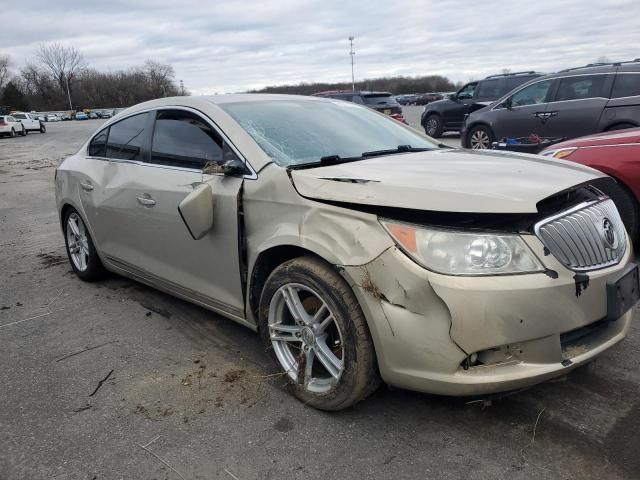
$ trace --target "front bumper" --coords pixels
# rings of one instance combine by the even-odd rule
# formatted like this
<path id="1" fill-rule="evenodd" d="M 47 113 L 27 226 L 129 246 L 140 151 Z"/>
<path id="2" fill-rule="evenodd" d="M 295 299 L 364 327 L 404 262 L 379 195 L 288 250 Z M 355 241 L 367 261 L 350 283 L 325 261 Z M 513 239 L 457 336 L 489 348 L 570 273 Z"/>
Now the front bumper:
<path id="1" fill-rule="evenodd" d="M 450 395 L 478 395 L 523 388 L 564 374 L 575 367 L 585 364 L 624 338 L 630 327 L 632 315 L 630 310 L 613 322 L 601 321 L 607 314 L 606 284 L 608 279 L 623 269 L 631 261 L 631 247 L 618 265 L 589 274 L 589 286 L 577 297 L 574 273 L 564 268 L 551 256 L 545 257 L 539 242 L 533 237 L 526 240 L 548 267 L 558 273 L 557 278 L 541 273 L 521 275 L 482 277 L 468 277 L 440 275 L 421 268 L 395 247 L 389 249 L 367 265 L 343 268 L 344 275 L 351 284 L 368 320 L 375 346 L 382 378 L 389 384 L 423 392 Z M 485 362 L 469 367 L 468 359 L 474 353 Z"/>

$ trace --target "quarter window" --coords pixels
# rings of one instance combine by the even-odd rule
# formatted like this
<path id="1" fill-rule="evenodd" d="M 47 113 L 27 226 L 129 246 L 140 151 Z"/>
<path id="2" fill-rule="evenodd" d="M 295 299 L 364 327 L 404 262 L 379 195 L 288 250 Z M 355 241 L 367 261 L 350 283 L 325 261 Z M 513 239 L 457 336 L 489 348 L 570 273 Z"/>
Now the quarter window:
<path id="1" fill-rule="evenodd" d="M 500 96 L 499 81 L 498 79 L 489 80 L 483 81 L 479 83 L 475 92 L 475 97 L 477 100 L 488 99 L 492 99 L 496 98 Z"/>
<path id="2" fill-rule="evenodd" d="M 604 90 L 604 86 L 606 75 L 592 75 L 590 76 L 585 76 L 569 77 L 561 79 L 559 84 L 558 91 L 556 95 L 556 101 L 576 100 L 599 97 L 603 97 Z"/>
<path id="3" fill-rule="evenodd" d="M 543 81 L 530 85 L 515 93 L 512 97 L 512 106 L 524 106 L 545 103 L 551 83 L 548 79 L 547 81 Z"/>
<path id="4" fill-rule="evenodd" d="M 223 160 L 222 139 L 214 129 L 197 115 L 180 110 L 162 110 L 157 112 L 152 144 L 151 162 L 158 164 L 201 169 L 209 162 L 217 163 Z"/>
<path id="5" fill-rule="evenodd" d="M 89 156 L 102 157 L 106 157 L 106 150 L 107 140 L 109 129 L 107 128 L 96 135 L 92 140 L 89 146 Z"/>
<path id="6" fill-rule="evenodd" d="M 143 113 L 132 116 L 112 125 L 109 130 L 108 139 L 106 149 L 106 157 L 115 159 L 134 160 L 143 160 L 143 155 L 142 150 L 147 123 L 148 113 Z"/>
<path id="7" fill-rule="evenodd" d="M 619 73 L 616 78 L 615 81 L 612 94 L 612 98 L 618 98 L 636 96 L 640 96 L 640 74 Z"/>

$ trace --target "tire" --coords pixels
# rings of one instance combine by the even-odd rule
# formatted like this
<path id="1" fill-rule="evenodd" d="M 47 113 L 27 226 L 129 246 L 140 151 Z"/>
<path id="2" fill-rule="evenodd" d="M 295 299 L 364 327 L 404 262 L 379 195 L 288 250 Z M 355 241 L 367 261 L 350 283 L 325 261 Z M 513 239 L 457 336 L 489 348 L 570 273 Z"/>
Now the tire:
<path id="1" fill-rule="evenodd" d="M 483 125 L 479 125 L 470 129 L 469 133 L 467 135 L 467 143 L 468 148 L 481 150 L 484 149 L 491 149 L 492 144 L 495 140 L 493 133 L 489 127 Z"/>
<path id="2" fill-rule="evenodd" d="M 43 134 L 46 133 L 46 128 L 44 124 L 41 124 L 39 131 Z"/>
<path id="3" fill-rule="evenodd" d="M 364 399 L 379 387 L 380 381 L 373 343 L 364 315 L 353 292 L 343 278 L 324 262 L 312 257 L 301 257 L 283 263 L 273 271 L 266 281 L 261 295 L 259 309 L 259 331 L 268 353 L 279 371 L 288 381 L 288 388 L 299 400 L 318 409 L 332 411 L 345 409 Z M 293 311 L 300 313 L 294 317 Z M 298 306 L 291 309 L 290 304 Z"/>
<path id="4" fill-rule="evenodd" d="M 623 184 L 619 182 L 614 183 L 608 179 L 607 181 L 596 183 L 596 187 L 611 198 L 615 204 L 620 214 L 622 220 L 633 244 L 638 246 L 640 238 L 640 210 L 638 201 L 630 190 Z"/>
<path id="5" fill-rule="evenodd" d="M 440 116 L 436 114 L 431 114 L 426 117 L 424 128 L 425 133 L 433 138 L 439 138 L 443 135 L 444 126 L 442 120 Z"/>
<path id="6" fill-rule="evenodd" d="M 23 136 L 23 137 L 27 135 L 28 133 L 28 131 L 23 127 L 22 129 L 21 136 Z"/>
<path id="7" fill-rule="evenodd" d="M 67 254 L 72 267 L 75 273 L 84 281 L 91 282 L 104 278 L 106 271 L 97 253 L 89 232 L 86 227 L 82 218 L 75 209 L 71 208 L 65 212 L 63 223 L 63 229 Z M 75 230 L 71 225 L 71 223 L 75 224 Z"/>
<path id="8" fill-rule="evenodd" d="M 8 135 L 12 138 L 15 138 L 16 137 L 16 133 L 14 129 L 12 127 L 10 134 Z"/>
<path id="9" fill-rule="evenodd" d="M 619 130 L 632 128 L 636 128 L 636 125 L 629 123 L 622 123 L 620 124 L 614 125 L 608 128 L 606 131 L 614 131 Z"/>

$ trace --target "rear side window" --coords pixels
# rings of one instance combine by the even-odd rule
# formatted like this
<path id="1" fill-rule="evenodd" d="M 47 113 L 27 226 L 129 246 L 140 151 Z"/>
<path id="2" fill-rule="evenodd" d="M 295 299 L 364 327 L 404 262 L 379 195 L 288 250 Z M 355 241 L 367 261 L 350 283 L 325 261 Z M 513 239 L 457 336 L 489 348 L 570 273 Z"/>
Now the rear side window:
<path id="1" fill-rule="evenodd" d="M 143 160 L 142 146 L 144 141 L 148 115 L 147 112 L 129 117 L 110 126 L 106 150 L 106 157 L 115 159 L 134 160 Z"/>
<path id="2" fill-rule="evenodd" d="M 108 133 L 109 129 L 106 128 L 95 136 L 90 143 L 89 148 L 89 156 L 102 157 L 106 157 L 106 149 Z"/>
<path id="3" fill-rule="evenodd" d="M 616 77 L 611 98 L 618 98 L 636 96 L 640 96 L 640 74 L 620 73 Z"/>
<path id="4" fill-rule="evenodd" d="M 24 114 L 14 114 L 14 117 L 18 119 L 27 119 L 28 117 Z"/>
<path id="5" fill-rule="evenodd" d="M 577 100 L 599 97 L 604 97 L 604 84 L 606 79 L 606 75 L 591 75 L 589 76 L 581 76 L 562 78 L 559 84 L 558 91 L 555 101 Z"/>
<path id="6" fill-rule="evenodd" d="M 495 99 L 499 97 L 501 93 L 500 84 L 499 86 L 500 80 L 498 79 L 489 80 L 481 81 L 478 85 L 476 89 L 475 95 L 475 99 L 480 100 L 486 100 Z"/>
<path id="7" fill-rule="evenodd" d="M 199 116 L 186 111 L 176 110 L 162 110 L 157 112 L 152 144 L 151 163 L 189 168 L 202 169 L 208 162 L 221 162 L 223 157 L 222 140 L 216 131 Z"/>

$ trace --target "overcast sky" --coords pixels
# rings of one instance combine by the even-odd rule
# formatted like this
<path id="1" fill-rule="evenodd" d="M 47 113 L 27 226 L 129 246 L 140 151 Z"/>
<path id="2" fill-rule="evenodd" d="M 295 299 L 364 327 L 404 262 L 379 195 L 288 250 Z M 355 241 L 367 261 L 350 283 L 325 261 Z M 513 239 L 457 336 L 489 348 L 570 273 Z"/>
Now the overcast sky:
<path id="1" fill-rule="evenodd" d="M 177 76 L 193 94 L 240 91 L 276 84 L 321 81 L 350 81 L 350 65 L 347 36 L 355 35 L 356 79 L 390 75 L 442 74 L 458 82 L 479 78 L 508 68 L 512 71 L 533 69 L 546 72 L 592 62 L 601 57 L 622 61 L 640 57 L 640 0 L 609 0 L 597 2 L 585 0 L 472 1 L 468 0 L 370 0 L 361 2 L 324 0 L 262 0 L 258 1 L 224 0 L 144 0 L 128 1 L 106 0 L 30 0 L 26 3 L 13 0 L 3 0 L 0 9 L 0 54 L 10 54 L 15 71 L 29 60 L 40 42 L 58 42 L 79 47 L 89 66 L 105 70 L 117 70 L 140 64 L 149 58 L 174 65 Z"/>

